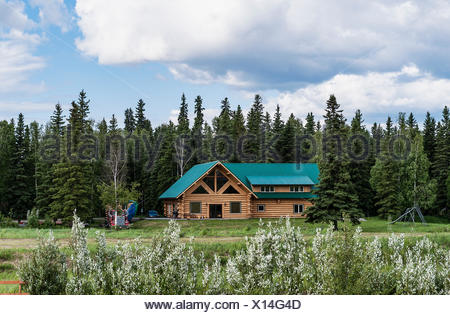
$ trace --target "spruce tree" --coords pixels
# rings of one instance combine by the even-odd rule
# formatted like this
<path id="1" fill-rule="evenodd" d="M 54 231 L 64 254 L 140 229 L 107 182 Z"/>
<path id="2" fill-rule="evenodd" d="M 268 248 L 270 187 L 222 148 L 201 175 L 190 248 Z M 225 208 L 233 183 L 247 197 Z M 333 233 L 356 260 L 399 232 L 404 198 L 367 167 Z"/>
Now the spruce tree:
<path id="1" fill-rule="evenodd" d="M 141 99 L 139 99 L 137 105 L 135 113 L 136 117 L 135 116 L 136 124 L 136 128 L 138 131 L 139 132 L 145 129 L 146 122 L 145 111 L 145 104 L 143 100 Z"/>
<path id="2" fill-rule="evenodd" d="M 436 171 L 437 187 L 436 206 L 437 213 L 443 214 L 443 213 L 447 212 L 450 207 L 450 200 L 447 199 L 447 179 L 449 175 L 448 171 L 450 164 L 450 116 L 448 107 L 445 105 L 442 115 L 442 119 L 438 123 L 437 128 L 435 162 L 433 167 Z"/>
<path id="3" fill-rule="evenodd" d="M 280 135 L 282 130 L 283 130 L 284 124 L 284 123 L 281 116 L 280 107 L 277 103 L 276 110 L 274 115 L 273 126 L 273 133 L 276 135 Z"/>
<path id="4" fill-rule="evenodd" d="M 111 119 L 108 130 L 109 128 L 109 133 L 112 135 L 118 135 L 119 133 L 118 123 L 116 118 L 114 114 L 113 114 Z"/>
<path id="5" fill-rule="evenodd" d="M 0 121 L 0 174 L 3 176 L 0 176 L 0 214 L 7 216 L 13 215 L 11 212 L 14 201 L 14 187 L 13 185 L 15 181 L 16 156 L 16 143 L 14 122 L 12 119 L 11 122 L 4 121 Z"/>
<path id="6" fill-rule="evenodd" d="M 82 128 L 85 133 L 91 133 L 92 129 L 89 121 L 88 118 L 90 111 L 89 105 L 90 101 L 90 100 L 87 99 L 86 93 L 83 89 L 79 94 L 78 100 L 77 103 L 79 109 L 79 113 L 81 117 L 81 124 Z"/>
<path id="7" fill-rule="evenodd" d="M 241 154 L 240 150 L 243 149 L 238 147 L 239 143 L 239 140 L 244 136 L 246 131 L 245 124 L 245 119 L 240 105 L 238 105 L 236 110 L 233 115 L 232 127 L 233 129 L 232 133 L 234 153 L 232 158 L 232 162 L 240 162 L 241 160 Z"/>
<path id="8" fill-rule="evenodd" d="M 250 137 L 246 143 L 246 147 L 245 150 L 247 154 L 258 161 L 260 160 L 260 153 L 262 137 L 261 132 L 262 131 L 263 113 L 264 107 L 262 103 L 262 97 L 258 94 L 256 94 L 251 108 L 247 116 L 247 131 Z"/>
<path id="9" fill-rule="evenodd" d="M 423 133 L 423 147 L 429 161 L 431 165 L 429 171 L 429 175 L 433 175 L 434 173 L 432 166 L 435 162 L 436 142 L 436 124 L 435 119 L 431 116 L 429 112 L 427 112 L 426 117 L 424 122 Z"/>
<path id="10" fill-rule="evenodd" d="M 84 124 L 83 122 L 88 121 L 86 115 L 89 111 L 87 105 L 90 101 L 86 101 L 84 96 L 80 95 L 78 102 L 72 102 L 68 120 L 70 128 L 70 137 L 68 136 L 68 141 L 66 145 L 71 147 L 65 150 L 62 159 L 52 167 L 53 176 L 51 193 L 53 196 L 49 212 L 54 219 L 59 218 L 70 220 L 74 210 L 76 209 L 79 216 L 85 220 L 91 217 L 93 213 L 93 201 L 95 198 L 93 188 L 95 184 L 94 182 L 93 169 L 90 162 L 82 160 L 79 155 L 80 146 L 84 143 L 82 136 L 91 133 L 90 124 Z M 83 110 L 81 104 L 85 104 Z"/>
<path id="11" fill-rule="evenodd" d="M 280 156 L 282 162 L 292 163 L 295 162 L 295 152 L 296 122 L 295 117 L 292 112 L 285 124 L 278 141 L 277 144 L 278 145 L 277 150 Z"/>
<path id="12" fill-rule="evenodd" d="M 382 145 L 380 157 L 376 161 L 375 165 L 371 168 L 371 176 L 370 180 L 372 188 L 374 189 L 376 193 L 375 198 L 379 216 L 383 218 L 388 218 L 393 219 L 401 213 L 401 207 L 399 201 L 399 194 L 400 189 L 398 180 L 399 176 L 399 164 L 393 157 L 393 152 L 390 151 L 389 145 L 393 136 L 392 119 L 388 116 L 386 123 L 386 129 L 383 135 Z"/>
<path id="13" fill-rule="evenodd" d="M 358 206 L 358 199 L 350 178 L 348 157 L 344 153 L 339 153 L 338 142 L 334 137 L 340 137 L 342 141 L 346 138 L 345 129 L 345 119 L 334 95 L 331 95 L 327 103 L 325 119 L 325 132 L 327 148 L 323 153 L 320 159 L 319 165 L 320 173 L 319 177 L 320 183 L 318 184 L 316 193 L 317 197 L 314 201 L 314 205 L 306 209 L 307 218 L 307 222 L 329 222 L 333 223 L 334 229 L 338 230 L 338 221 L 344 220 L 344 217 L 348 217 L 353 224 L 358 224 L 362 213 Z"/>
<path id="14" fill-rule="evenodd" d="M 192 144 L 195 151 L 193 159 L 193 164 L 198 164 L 204 159 L 204 155 L 202 151 L 203 133 L 204 116 L 203 111 L 204 111 L 203 104 L 203 100 L 199 94 L 194 101 L 194 115 L 195 113 L 194 123 L 192 129 L 192 136 L 193 134 Z"/>
<path id="15" fill-rule="evenodd" d="M 194 111 L 195 117 L 193 126 L 193 130 L 192 130 L 194 135 L 201 135 L 202 133 L 203 126 L 204 122 L 204 112 L 203 114 L 204 109 L 203 105 L 203 101 L 200 95 L 198 95 L 194 101 Z"/>
<path id="16" fill-rule="evenodd" d="M 132 108 L 127 108 L 125 111 L 125 120 L 124 118 L 125 131 L 130 134 L 136 129 L 136 122 Z"/>
<path id="17" fill-rule="evenodd" d="M 419 130 L 417 122 L 413 114 L 414 113 L 410 113 L 407 120 L 407 125 L 408 135 L 410 139 L 414 139 L 419 132 Z"/>
<path id="18" fill-rule="evenodd" d="M 216 157 L 222 159 L 227 158 L 231 159 L 230 154 L 233 152 L 226 152 L 233 149 L 229 147 L 230 142 L 226 140 L 232 140 L 228 137 L 232 134 L 232 115 L 229 101 L 226 96 L 221 102 L 221 112 L 217 118 L 213 120 L 213 124 L 216 137 L 215 145 Z"/>
<path id="19" fill-rule="evenodd" d="M 306 134 L 310 135 L 314 135 L 316 126 L 314 119 L 314 116 L 312 112 L 310 112 L 309 114 L 308 112 L 306 119 L 305 130 Z"/>
<path id="20" fill-rule="evenodd" d="M 225 97 L 221 102 L 221 111 L 218 117 L 217 121 L 217 125 L 215 127 L 216 131 L 215 129 L 216 134 L 229 134 L 232 132 L 231 117 L 231 109 L 229 101 L 227 97 Z"/>
<path id="21" fill-rule="evenodd" d="M 189 125 L 188 110 L 188 106 L 185 95 L 183 92 L 181 99 L 181 100 L 178 117 L 178 125 L 177 127 L 178 135 L 185 135 L 189 134 Z"/>
<path id="22" fill-rule="evenodd" d="M 22 113 L 20 113 L 18 119 L 15 131 L 15 143 L 14 162 L 15 166 L 14 168 L 15 180 L 11 183 L 13 187 L 14 204 L 12 205 L 14 218 L 25 218 L 27 211 L 33 207 L 34 201 L 33 191 L 34 189 L 32 174 L 34 173 L 30 169 L 31 166 L 29 162 L 30 148 L 30 135 L 28 126 L 25 125 L 24 121 L 24 117 Z"/>
<path id="23" fill-rule="evenodd" d="M 280 150 L 281 146 L 280 145 L 280 138 L 285 127 L 284 122 L 282 119 L 282 115 L 281 113 L 279 104 L 277 104 L 276 109 L 274 116 L 272 132 L 273 133 L 273 137 L 275 137 L 272 142 L 273 144 L 273 149 L 277 152 L 278 156 L 278 159 L 281 159 Z"/>
<path id="24" fill-rule="evenodd" d="M 52 116 L 50 117 L 50 121 L 52 128 L 53 134 L 58 136 L 62 136 L 63 135 L 64 125 L 64 120 L 65 116 L 63 115 L 63 111 L 61 106 L 59 103 L 55 105 L 55 109 Z"/>
<path id="25" fill-rule="evenodd" d="M 368 216 L 373 213 L 373 198 L 374 192 L 372 189 L 370 182 L 370 171 L 373 165 L 373 161 L 369 157 L 370 152 L 369 143 L 369 134 L 363 124 L 362 114 L 359 108 L 355 113 L 355 115 L 351 122 L 350 136 L 354 138 L 351 144 L 351 148 L 352 156 L 350 160 L 350 166 L 349 170 L 351 181 L 354 186 L 355 191 L 358 198 L 358 208 L 360 209 Z"/>
<path id="26" fill-rule="evenodd" d="M 263 118 L 262 133 L 262 139 L 263 149 L 261 153 L 261 161 L 267 163 L 273 162 L 275 157 L 271 154 L 272 150 L 271 146 L 272 142 L 272 138 L 274 137 L 273 130 L 272 122 L 270 114 L 267 111 Z"/>

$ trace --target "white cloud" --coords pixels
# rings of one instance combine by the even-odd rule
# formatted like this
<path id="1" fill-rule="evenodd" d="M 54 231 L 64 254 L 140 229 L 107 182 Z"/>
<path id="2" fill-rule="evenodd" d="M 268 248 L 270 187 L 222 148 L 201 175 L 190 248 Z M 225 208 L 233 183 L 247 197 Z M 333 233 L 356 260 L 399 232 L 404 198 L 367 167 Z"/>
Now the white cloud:
<path id="1" fill-rule="evenodd" d="M 331 94 L 335 95 L 346 116 L 351 117 L 356 109 L 360 109 L 366 115 L 385 113 L 396 113 L 402 111 L 412 111 L 416 110 L 431 111 L 441 109 L 444 104 L 450 103 L 450 79 L 440 79 L 418 69 L 416 65 L 410 63 L 399 71 L 382 73 L 374 72 L 358 75 L 339 74 L 328 80 L 318 84 L 312 84 L 292 92 L 284 92 L 268 100 L 268 107 L 273 110 L 278 102 L 283 113 L 288 114 L 293 113 L 299 117 L 305 117 L 308 112 L 313 112 L 316 116 L 321 118 L 324 113 L 325 104 Z"/>
<path id="2" fill-rule="evenodd" d="M 22 1 L 4 1 L 0 0 L 0 20 L 2 23 L 0 29 L 0 93 L 25 92 L 41 91 L 44 86 L 41 84 L 31 84 L 26 81 L 33 72 L 46 66 L 44 60 L 40 57 L 33 55 L 33 52 L 37 45 L 41 44 L 43 40 L 41 36 L 30 32 L 36 25 L 32 20 L 30 20 L 24 12 L 25 7 Z"/>
<path id="3" fill-rule="evenodd" d="M 296 0 L 199 0 L 195 1 L 173 0 L 169 1 L 147 0 L 122 1 L 118 0 L 77 0 L 76 11 L 79 17 L 78 24 L 83 36 L 77 40 L 77 47 L 87 55 L 97 57 L 101 64 L 136 63 L 150 61 L 166 62 L 177 78 L 200 84 L 222 82 L 230 85 L 257 84 L 270 87 L 308 82 L 319 82 L 338 73 L 356 73 L 393 71 L 409 61 L 432 70 L 450 72 L 450 65 L 446 62 L 450 43 L 448 39 L 450 35 L 450 2 L 439 0 L 388 0 L 362 1 L 344 0 L 338 1 Z"/>
<path id="4" fill-rule="evenodd" d="M 25 6 L 24 2 L 20 1 L 12 1 L 0 0 L 0 30 L 3 28 L 12 28 L 22 30 L 28 30 L 36 26 L 35 22 L 29 19 L 27 15 L 24 12 Z"/>
<path id="5" fill-rule="evenodd" d="M 182 80 L 192 83 L 199 84 L 224 83 L 231 86 L 242 87 L 246 87 L 252 85 L 251 81 L 246 81 L 243 77 L 243 73 L 236 71 L 228 71 L 223 75 L 215 75 L 209 71 L 197 69 L 192 67 L 187 64 L 174 64 L 169 66 L 169 70 L 175 79 Z"/>
<path id="6" fill-rule="evenodd" d="M 22 101 L 12 102 L 13 101 L 7 102 L 2 102 L 4 101 L 0 102 L 0 112 L 14 113 L 23 112 L 39 112 L 41 111 L 46 112 L 53 109 L 54 108 L 54 104 L 43 102 Z"/>
<path id="7" fill-rule="evenodd" d="M 35 7 L 39 7 L 39 15 L 41 23 L 51 25 L 55 25 L 61 28 L 62 31 L 65 32 L 69 30 L 72 18 L 63 0 L 30 0 L 30 4 Z"/>

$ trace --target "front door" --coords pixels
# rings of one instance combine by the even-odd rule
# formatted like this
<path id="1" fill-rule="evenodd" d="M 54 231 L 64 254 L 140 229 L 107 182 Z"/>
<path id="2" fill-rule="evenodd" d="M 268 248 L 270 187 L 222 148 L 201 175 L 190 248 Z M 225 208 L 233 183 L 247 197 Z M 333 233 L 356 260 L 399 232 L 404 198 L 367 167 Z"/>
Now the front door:
<path id="1" fill-rule="evenodd" d="M 209 207 L 209 217 L 212 218 L 222 218 L 222 204 L 210 204 Z"/>

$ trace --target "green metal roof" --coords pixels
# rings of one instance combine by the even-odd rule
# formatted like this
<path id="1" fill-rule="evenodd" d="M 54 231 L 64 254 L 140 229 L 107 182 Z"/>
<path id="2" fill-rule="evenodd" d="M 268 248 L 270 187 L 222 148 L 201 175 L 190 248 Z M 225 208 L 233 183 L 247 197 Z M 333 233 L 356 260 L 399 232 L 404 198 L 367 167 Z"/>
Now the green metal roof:
<path id="1" fill-rule="evenodd" d="M 224 166 L 238 178 L 251 190 L 251 183 L 248 177 L 257 176 L 268 178 L 272 176 L 308 176 L 314 184 L 318 184 L 319 169 L 316 163 L 303 163 L 299 164 L 295 163 L 223 163 Z"/>
<path id="2" fill-rule="evenodd" d="M 300 175 L 298 176 L 247 176 L 247 178 L 252 185 L 314 185 L 314 183 L 308 176 Z"/>
<path id="3" fill-rule="evenodd" d="M 258 198 L 259 199 L 300 199 L 304 198 L 307 199 L 316 197 L 316 195 L 315 195 L 310 192 L 278 192 L 280 193 L 274 192 L 256 192 L 255 194 Z"/>
<path id="4" fill-rule="evenodd" d="M 292 183 L 286 183 L 296 180 L 301 184 L 308 185 L 314 185 L 318 183 L 319 170 L 317 164 L 313 163 L 304 163 L 300 164 L 294 163 L 223 163 L 223 165 L 247 187 L 252 192 L 252 183 L 250 179 L 262 184 L 271 184 L 275 185 L 274 181 L 284 181 L 287 185 Z M 199 178 L 218 163 L 218 161 L 195 165 L 161 195 L 159 198 L 176 198 L 182 193 Z M 298 193 L 268 193 L 271 197 L 260 197 L 263 198 L 311 198 L 306 195 L 311 193 L 300 192 Z M 284 194 L 288 194 L 290 197 L 274 197 L 276 195 L 284 196 Z M 298 194 L 306 197 L 294 197 Z M 262 193 L 255 193 L 256 197 Z M 261 196 L 266 196 L 263 192 Z"/>
<path id="5" fill-rule="evenodd" d="M 216 164 L 219 162 L 215 161 L 214 162 L 210 162 L 196 165 L 191 168 L 179 179 L 162 194 L 158 198 L 176 198 L 182 193 L 199 178 Z"/>

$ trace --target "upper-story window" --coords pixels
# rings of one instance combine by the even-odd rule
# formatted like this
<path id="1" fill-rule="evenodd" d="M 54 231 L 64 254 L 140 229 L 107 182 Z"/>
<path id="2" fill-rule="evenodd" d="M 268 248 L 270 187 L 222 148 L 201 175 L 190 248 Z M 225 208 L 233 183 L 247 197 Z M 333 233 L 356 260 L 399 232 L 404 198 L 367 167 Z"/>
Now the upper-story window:
<path id="1" fill-rule="evenodd" d="M 296 185 L 292 185 L 294 186 L 290 186 L 290 192 L 302 192 L 304 191 L 304 187 L 302 186 Z"/>
<path id="2" fill-rule="evenodd" d="M 273 192 L 275 191 L 274 186 L 270 186 L 266 185 L 265 186 L 261 186 L 261 192 Z"/>
<path id="3" fill-rule="evenodd" d="M 227 177 L 218 170 L 215 170 L 206 175 L 203 179 L 203 181 L 212 191 L 217 192 L 225 185 L 228 181 Z"/>

